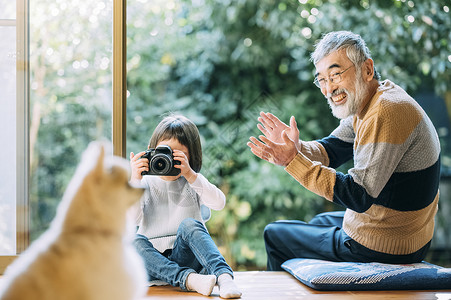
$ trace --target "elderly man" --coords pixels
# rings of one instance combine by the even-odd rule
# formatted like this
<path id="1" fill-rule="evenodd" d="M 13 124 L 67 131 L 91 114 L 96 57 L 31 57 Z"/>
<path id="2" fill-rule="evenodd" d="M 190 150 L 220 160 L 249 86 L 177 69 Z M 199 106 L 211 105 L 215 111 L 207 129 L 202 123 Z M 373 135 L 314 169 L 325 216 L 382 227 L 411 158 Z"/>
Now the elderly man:
<path id="1" fill-rule="evenodd" d="M 251 137 L 248 145 L 253 153 L 260 158 L 281 166 L 305 188 L 333 202 L 346 207 L 345 211 L 319 214 L 308 223 L 300 221 L 277 221 L 266 226 L 264 234 L 269 270 L 281 270 L 281 263 L 292 258 L 312 258 L 336 261 L 349 261 L 395 263 L 411 263 L 423 260 L 430 246 L 434 228 L 434 217 L 437 211 L 439 195 L 438 191 L 440 167 L 440 145 L 434 126 L 419 104 L 400 87 L 388 80 L 380 81 L 366 44 L 360 36 L 350 32 L 341 31 L 326 34 L 317 44 L 311 57 L 316 68 L 315 83 L 326 98 L 335 117 L 341 119 L 339 126 L 327 137 L 314 141 L 303 141 L 299 139 L 299 131 L 294 117 L 290 118 L 289 126 L 270 113 L 260 113 L 258 128 L 263 134 L 258 139 Z M 334 169 L 351 159 L 354 164 L 346 175 Z"/>

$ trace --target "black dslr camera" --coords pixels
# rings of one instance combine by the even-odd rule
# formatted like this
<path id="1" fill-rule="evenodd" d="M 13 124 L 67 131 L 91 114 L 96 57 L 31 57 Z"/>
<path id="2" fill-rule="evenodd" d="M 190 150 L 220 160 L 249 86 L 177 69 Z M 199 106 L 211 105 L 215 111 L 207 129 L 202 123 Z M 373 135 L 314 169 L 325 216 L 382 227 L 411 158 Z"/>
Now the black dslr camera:
<path id="1" fill-rule="evenodd" d="M 149 171 L 143 171 L 140 175 L 147 175 L 170 176 L 175 176 L 180 174 L 180 169 L 174 167 L 174 165 L 181 165 L 180 161 L 174 160 L 172 150 L 169 146 L 165 145 L 160 146 L 147 150 L 145 154 L 140 157 L 149 159 Z"/>

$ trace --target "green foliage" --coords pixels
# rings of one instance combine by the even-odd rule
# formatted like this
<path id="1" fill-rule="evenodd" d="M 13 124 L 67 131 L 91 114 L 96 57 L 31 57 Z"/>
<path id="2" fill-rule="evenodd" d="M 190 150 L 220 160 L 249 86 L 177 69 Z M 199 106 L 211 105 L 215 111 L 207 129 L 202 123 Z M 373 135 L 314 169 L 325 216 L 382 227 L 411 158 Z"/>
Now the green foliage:
<path id="1" fill-rule="evenodd" d="M 30 67 L 31 71 L 30 140 L 30 217 L 31 221 L 30 232 L 32 240 L 38 237 L 48 226 L 55 214 L 56 207 L 60 200 L 84 150 L 90 141 L 111 136 L 111 71 L 110 67 L 111 45 L 111 6 L 102 2 L 85 3 L 81 7 L 77 1 L 58 2 L 47 0 L 30 2 Z"/>
<path id="2" fill-rule="evenodd" d="M 441 97 L 449 89 L 450 75 L 451 19 L 445 6 L 447 1 L 414 1 L 380 0 L 376 1 L 268 0 L 142 0 L 129 2 L 127 9 L 127 79 L 129 95 L 127 102 L 127 152 L 139 152 L 146 148 L 152 132 L 162 115 L 170 111 L 184 114 L 198 125 L 202 138 L 204 162 L 201 172 L 224 191 L 227 197 L 226 209 L 214 213 L 207 225 L 217 244 L 235 269 L 265 269 L 266 257 L 262 235 L 265 225 L 279 219 L 294 219 L 307 220 L 320 211 L 338 208 L 304 189 L 281 168 L 255 158 L 245 145 L 250 135 L 258 136 L 257 119 L 259 111 L 271 111 L 287 123 L 291 115 L 296 117 L 303 140 L 317 139 L 329 134 L 338 123 L 332 116 L 325 99 L 313 84 L 314 67 L 309 59 L 315 43 L 324 33 L 334 30 L 350 30 L 359 34 L 366 40 L 382 78 L 388 78 L 407 89 L 413 95 L 422 88 L 434 89 Z M 99 3 L 94 2 L 82 9 L 71 3 L 63 7 L 51 1 L 41 0 L 34 13 L 43 23 L 32 27 L 41 39 L 32 41 L 36 61 L 32 61 L 33 77 L 38 87 L 31 96 L 41 107 L 39 134 L 35 148 L 32 190 L 32 226 L 38 235 L 45 228 L 84 148 L 90 140 L 109 135 L 111 107 L 109 56 L 111 33 L 109 24 L 93 23 L 91 18 Z M 60 10 L 59 18 L 49 18 L 46 12 L 56 7 Z M 74 62 L 89 61 L 87 69 L 73 69 Z M 47 59 L 50 47 L 59 58 Z"/>

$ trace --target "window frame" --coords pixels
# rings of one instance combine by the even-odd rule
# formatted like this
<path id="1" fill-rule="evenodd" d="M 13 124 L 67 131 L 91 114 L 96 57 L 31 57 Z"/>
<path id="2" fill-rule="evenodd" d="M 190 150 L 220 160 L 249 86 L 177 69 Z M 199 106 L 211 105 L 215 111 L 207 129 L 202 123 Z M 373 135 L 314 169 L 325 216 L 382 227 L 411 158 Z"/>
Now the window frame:
<path id="1" fill-rule="evenodd" d="M 4 20 L 11 26 L 16 26 L 16 68 L 17 72 L 16 87 L 16 100 L 17 104 L 16 117 L 17 129 L 16 133 L 17 139 L 17 148 L 16 179 L 17 183 L 16 196 L 16 255 L 0 256 L 0 275 L 4 273 L 7 266 L 29 247 L 30 243 L 29 227 L 30 223 L 29 206 L 29 190 L 30 136 L 29 131 L 30 109 L 30 76 L 29 53 L 29 0 L 16 0 L 16 20 Z M 127 93 L 126 84 L 126 0 L 113 0 L 113 13 L 112 17 L 113 31 L 113 78 L 112 83 L 113 97 L 112 130 L 113 154 L 118 156 L 125 157 L 126 141 L 126 97 Z"/>
<path id="2" fill-rule="evenodd" d="M 16 18 L 12 19 L 2 20 L 2 25 L 16 27 L 16 128 L 16 220 L 16 255 L 8 255 L 0 256 L 0 274 L 2 274 L 8 265 L 21 253 L 29 246 L 29 196 L 29 175 L 29 126 L 29 60 L 29 20 L 28 16 L 29 4 L 28 0 L 16 0 Z"/>
<path id="3" fill-rule="evenodd" d="M 17 0 L 16 4 L 17 8 L 16 18 L 17 22 L 16 26 L 17 38 L 16 52 L 17 58 L 16 64 L 17 76 L 16 92 L 17 108 L 16 120 L 17 128 L 17 158 L 16 169 L 17 179 L 16 220 L 16 253 L 20 254 L 28 248 L 30 242 L 29 239 L 29 160 L 29 123 L 30 83 L 29 56 L 29 0 Z"/>
<path id="4" fill-rule="evenodd" d="M 113 92 L 113 114 L 112 118 L 113 128 L 112 127 L 113 154 L 122 157 L 126 158 L 126 100 L 127 96 L 126 77 L 126 0 L 113 0 L 113 80 L 112 84 Z"/>

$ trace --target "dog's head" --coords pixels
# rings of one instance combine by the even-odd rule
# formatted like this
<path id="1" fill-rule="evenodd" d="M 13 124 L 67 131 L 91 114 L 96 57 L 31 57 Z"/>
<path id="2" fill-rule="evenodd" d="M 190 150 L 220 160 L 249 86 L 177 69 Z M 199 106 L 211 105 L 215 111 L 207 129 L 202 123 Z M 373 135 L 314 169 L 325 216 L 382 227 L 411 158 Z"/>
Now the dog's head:
<path id="1" fill-rule="evenodd" d="M 72 180 L 68 186 L 67 190 L 58 210 L 58 217 L 62 218 L 63 230 L 79 230 L 83 227 L 91 228 L 95 230 L 120 231 L 124 230 L 126 216 L 126 212 L 130 206 L 137 202 L 143 194 L 144 190 L 136 187 L 132 187 L 129 183 L 129 164 L 125 159 L 105 154 L 112 147 L 106 143 L 98 142 L 92 142 L 84 153 L 82 159 Z"/>

